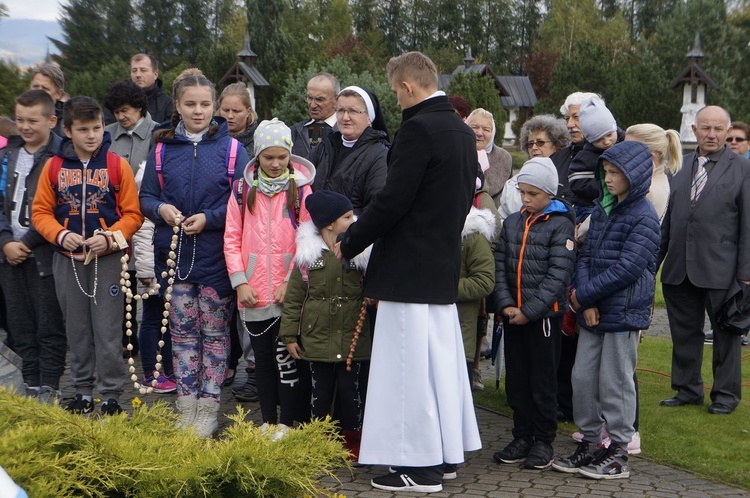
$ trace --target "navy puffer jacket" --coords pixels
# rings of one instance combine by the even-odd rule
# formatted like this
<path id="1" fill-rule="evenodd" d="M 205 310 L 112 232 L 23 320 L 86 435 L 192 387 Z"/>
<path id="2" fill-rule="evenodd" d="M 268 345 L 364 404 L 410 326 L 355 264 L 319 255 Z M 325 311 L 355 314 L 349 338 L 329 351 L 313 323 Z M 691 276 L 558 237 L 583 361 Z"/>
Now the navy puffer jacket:
<path id="1" fill-rule="evenodd" d="M 654 296 L 656 261 L 660 239 L 660 225 L 654 207 L 645 197 L 649 190 L 653 171 L 651 153 L 646 146 L 638 142 L 626 141 L 615 145 L 601 155 L 595 176 L 603 188 L 591 217 L 590 228 L 580 255 L 574 276 L 577 299 L 583 308 L 598 308 L 600 316 L 599 325 L 592 328 L 586 326 L 582 311 L 577 314 L 577 320 L 580 325 L 594 332 L 617 332 L 641 330 L 649 327 Z M 625 199 L 618 203 L 617 198 L 608 191 L 604 180 L 603 163 L 605 159 L 620 169 L 630 183 L 630 189 Z"/>
<path id="2" fill-rule="evenodd" d="M 141 208 L 145 216 L 155 223 L 154 243 L 156 276 L 161 279 L 162 289 L 167 287 L 160 274 L 165 270 L 173 231 L 164 221 L 158 213 L 159 206 L 164 203 L 171 204 L 178 208 L 185 218 L 203 212 L 206 217 L 206 226 L 202 232 L 194 236 L 183 236 L 179 248 L 179 276 L 188 275 L 186 282 L 210 286 L 223 298 L 229 296 L 232 291 L 224 257 L 223 246 L 227 204 L 231 190 L 227 161 L 230 139 L 226 122 L 223 118 L 213 117 L 219 124 L 218 130 L 211 135 L 205 134 L 200 142 L 194 143 L 181 134 L 181 126 L 177 129 L 174 138 L 164 139 L 162 171 L 163 189 L 160 183 L 155 166 L 155 147 L 149 154 L 140 193 Z M 249 159 L 244 147 L 239 147 L 235 165 L 235 178 L 240 178 Z"/>
<path id="3" fill-rule="evenodd" d="M 568 204 L 561 200 L 553 199 L 545 211 L 538 215 L 533 215 L 526 210 L 514 213 L 505 220 L 495 252 L 495 262 L 496 282 L 493 296 L 498 313 L 507 307 L 518 307 L 530 321 L 561 315 L 567 310 L 567 297 L 569 284 L 575 261 L 574 224 L 574 215 Z"/>

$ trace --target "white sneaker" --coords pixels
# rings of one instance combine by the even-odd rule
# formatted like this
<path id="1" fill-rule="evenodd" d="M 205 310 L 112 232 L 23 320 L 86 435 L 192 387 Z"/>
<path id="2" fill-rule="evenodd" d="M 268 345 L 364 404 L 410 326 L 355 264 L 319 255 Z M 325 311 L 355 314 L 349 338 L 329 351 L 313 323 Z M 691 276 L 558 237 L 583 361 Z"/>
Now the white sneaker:
<path id="1" fill-rule="evenodd" d="M 483 390 L 485 388 L 481 372 L 479 369 L 474 369 L 472 377 L 473 377 L 472 382 L 472 391 L 476 391 Z"/>
<path id="2" fill-rule="evenodd" d="M 186 429 L 192 427 L 194 424 L 198 402 L 199 401 L 191 396 L 178 396 L 175 404 L 177 415 L 178 413 L 177 427 L 181 429 Z"/>
<path id="3" fill-rule="evenodd" d="M 633 436 L 632 440 L 628 443 L 627 448 L 627 453 L 633 455 L 637 455 L 641 453 L 641 439 L 640 434 L 637 430 Z"/>
<path id="4" fill-rule="evenodd" d="M 195 432 L 199 437 L 206 438 L 211 437 L 218 428 L 218 414 L 220 406 L 218 400 L 211 398 L 201 398 L 198 400 L 196 414 L 194 422 Z"/>
<path id="5" fill-rule="evenodd" d="M 604 448 L 608 448 L 611 443 L 611 440 L 605 426 L 605 427 L 602 431 L 602 442 L 600 446 Z M 584 435 L 580 432 L 574 432 L 571 437 L 574 441 L 579 442 L 583 441 Z"/>

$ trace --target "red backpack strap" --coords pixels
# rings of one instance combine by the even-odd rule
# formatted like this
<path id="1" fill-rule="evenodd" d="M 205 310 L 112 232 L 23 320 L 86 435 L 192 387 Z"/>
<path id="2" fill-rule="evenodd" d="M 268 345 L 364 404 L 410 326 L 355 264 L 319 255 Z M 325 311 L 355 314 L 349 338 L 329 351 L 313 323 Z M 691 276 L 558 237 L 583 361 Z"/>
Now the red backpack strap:
<path id="1" fill-rule="evenodd" d="M 237 156 L 241 143 L 237 140 L 233 138 L 230 138 L 230 142 L 227 151 L 226 163 L 227 165 L 227 171 L 229 179 L 230 184 L 232 184 L 233 179 L 236 167 L 236 162 Z"/>
<path id="2" fill-rule="evenodd" d="M 51 163 L 48 172 L 50 182 L 55 188 L 58 182 L 58 175 L 63 163 L 63 158 L 55 154 L 51 159 Z"/>
<path id="3" fill-rule="evenodd" d="M 481 209 L 481 198 L 482 192 L 480 192 L 476 194 L 474 200 L 474 207 L 478 208 L 476 209 Z"/>
<path id="4" fill-rule="evenodd" d="M 122 167 L 121 157 L 109 151 L 107 153 L 107 168 L 110 185 L 114 188 L 117 215 L 120 217 L 122 216 L 120 205 L 120 195 L 122 176 L 121 166 Z"/>
<path id="5" fill-rule="evenodd" d="M 159 183 L 161 188 L 163 189 L 164 181 L 162 173 L 162 168 L 164 156 L 164 142 L 157 142 L 155 150 L 155 167 L 157 174 Z"/>

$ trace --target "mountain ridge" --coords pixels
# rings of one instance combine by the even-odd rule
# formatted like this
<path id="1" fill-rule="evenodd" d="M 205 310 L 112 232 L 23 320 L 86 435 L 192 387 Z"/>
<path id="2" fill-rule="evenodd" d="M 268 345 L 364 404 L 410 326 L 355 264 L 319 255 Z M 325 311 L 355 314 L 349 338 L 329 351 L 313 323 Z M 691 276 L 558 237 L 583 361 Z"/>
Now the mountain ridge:
<path id="1" fill-rule="evenodd" d="M 0 59 L 13 63 L 21 67 L 27 67 L 34 66 L 44 61 L 48 49 L 53 53 L 57 53 L 56 48 L 47 38 L 62 39 L 62 29 L 57 21 L 52 21 L 25 19 L 2 18 L 0 22 Z"/>

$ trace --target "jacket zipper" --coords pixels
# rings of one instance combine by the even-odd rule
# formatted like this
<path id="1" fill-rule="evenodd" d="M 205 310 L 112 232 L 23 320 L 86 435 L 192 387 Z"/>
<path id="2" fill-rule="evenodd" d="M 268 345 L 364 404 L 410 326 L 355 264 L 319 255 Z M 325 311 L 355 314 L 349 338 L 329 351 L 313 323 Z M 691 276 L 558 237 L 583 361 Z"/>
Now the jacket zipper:
<path id="1" fill-rule="evenodd" d="M 525 227 L 517 268 L 517 307 L 520 309 L 522 305 L 522 267 L 524 259 L 527 238 L 531 227 L 536 221 L 542 217 L 542 213 L 536 216 L 530 215 L 531 216 L 524 221 Z"/>
<path id="2" fill-rule="evenodd" d="M 87 186 L 87 176 L 88 164 L 92 159 L 91 157 L 88 162 L 81 161 L 83 168 L 82 188 L 81 209 L 82 237 L 86 240 L 86 208 Z"/>

